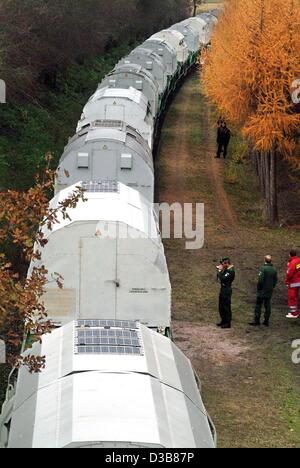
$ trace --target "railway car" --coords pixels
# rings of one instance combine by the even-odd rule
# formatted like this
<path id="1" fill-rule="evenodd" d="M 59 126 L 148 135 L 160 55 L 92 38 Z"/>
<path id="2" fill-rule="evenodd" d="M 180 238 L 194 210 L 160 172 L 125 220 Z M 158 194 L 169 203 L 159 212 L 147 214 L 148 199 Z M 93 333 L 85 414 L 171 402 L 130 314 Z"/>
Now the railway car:
<path id="1" fill-rule="evenodd" d="M 210 42 L 214 27 L 215 27 L 218 22 L 218 20 L 215 15 L 213 15 L 209 12 L 205 12 L 195 18 L 197 18 L 201 19 L 207 23 L 208 37 L 208 43 Z"/>
<path id="2" fill-rule="evenodd" d="M 153 51 L 153 50 L 140 46 L 133 50 L 130 54 L 119 61 L 119 64 L 136 64 L 140 65 L 148 70 L 152 75 L 159 88 L 161 94 L 165 93 L 168 83 L 167 65 L 164 62 L 163 58 Z"/>
<path id="3" fill-rule="evenodd" d="M 164 41 L 170 45 L 176 51 L 177 65 L 177 80 L 184 76 L 187 70 L 189 59 L 189 52 L 188 47 L 186 43 L 185 38 L 179 31 L 168 29 L 159 32 L 153 35 L 149 40 L 154 40 L 156 39 L 160 41 Z"/>
<path id="4" fill-rule="evenodd" d="M 75 209 L 70 209 L 68 213 L 71 219 L 60 219 L 50 232 L 44 228 L 44 235 L 49 243 L 43 248 L 41 261 L 32 261 L 29 276 L 34 266 L 45 265 L 48 272 L 47 278 L 46 293 L 43 299 L 50 319 L 59 326 L 77 318 L 104 318 L 138 320 L 149 327 L 169 334 L 171 318 L 171 285 L 163 246 L 153 205 L 135 190 L 119 182 L 109 181 L 93 182 L 79 183 L 60 192 L 51 202 L 50 207 L 56 209 L 62 201 L 80 185 L 85 189 L 86 202 L 80 201 Z M 54 280 L 56 271 L 64 278 L 64 288 L 60 290 Z"/>
<path id="5" fill-rule="evenodd" d="M 189 18 L 189 19 L 183 21 L 182 24 L 186 26 L 189 26 L 197 30 L 199 34 L 199 46 L 200 48 L 204 46 L 205 47 L 209 44 L 211 36 L 210 24 L 208 20 L 202 17 L 198 16 L 198 17 Z"/>
<path id="6" fill-rule="evenodd" d="M 156 116 L 160 107 L 160 92 L 158 84 L 151 73 L 140 65 L 131 63 L 119 63 L 112 72 L 105 77 L 97 89 L 106 88 L 123 88 L 128 89 L 132 87 L 142 92 L 146 97 L 150 105 L 151 113 Z"/>
<path id="7" fill-rule="evenodd" d="M 79 181 L 116 180 L 130 187 L 134 188 L 150 202 L 154 201 L 154 171 L 152 154 L 148 145 L 140 134 L 123 122 L 113 121 L 95 121 L 91 126 L 80 131 L 70 140 L 60 160 L 56 179 L 55 190 L 56 194 L 71 185 L 75 184 Z"/>
<path id="8" fill-rule="evenodd" d="M 211 9 L 210 14 L 216 17 L 217 19 L 217 21 L 222 13 L 222 9 L 215 9 L 213 10 L 212 11 Z"/>
<path id="9" fill-rule="evenodd" d="M 69 217 L 61 217 L 51 230 L 43 226 L 43 233 L 48 242 L 42 250 L 41 258 L 32 261 L 28 273 L 30 277 L 35 266 L 46 265 L 47 282 L 43 299 L 46 310 L 56 329 L 25 353 L 46 357 L 46 367 L 40 374 L 30 375 L 25 367 L 19 370 L 17 382 L 9 386 L 0 417 L 0 448 L 211 448 L 216 446 L 215 430 L 203 404 L 197 378 L 189 361 L 171 340 L 171 286 L 164 249 L 159 230 L 157 214 L 153 205 L 154 175 L 152 154 L 159 118 L 171 93 L 194 61 L 198 50 L 209 44 L 213 28 L 217 22 L 217 12 L 209 12 L 187 20 L 152 36 L 121 61 L 103 81 L 85 106 L 74 137 L 69 142 L 60 161 L 56 181 L 56 195 L 49 205 L 55 210 L 79 186 L 84 189 L 84 199 L 68 212 Z M 57 286 L 57 271 L 63 278 L 63 290 Z"/>
<path id="10" fill-rule="evenodd" d="M 156 36 L 155 39 L 152 35 L 152 37 L 148 39 L 143 43 L 142 47 L 149 49 L 156 53 L 161 57 L 163 62 L 166 67 L 166 71 L 168 79 L 168 85 L 166 89 L 166 97 L 170 91 L 175 89 L 176 85 L 176 75 L 178 67 L 177 55 L 175 48 L 163 39 L 158 39 Z"/>
<path id="11" fill-rule="evenodd" d="M 198 30 L 192 25 L 190 24 L 178 23 L 173 26 L 169 29 L 174 30 L 180 32 L 185 38 L 186 43 L 189 51 L 190 59 L 190 65 L 193 65 L 195 63 L 199 53 L 200 47 L 200 35 Z"/>
<path id="12" fill-rule="evenodd" d="M 83 113 L 77 127 L 77 132 L 90 126 L 95 120 L 106 120 L 111 121 L 113 120 L 125 122 L 139 132 L 147 142 L 151 150 L 153 146 L 153 138 L 155 123 L 155 114 L 152 113 L 149 101 L 143 93 L 134 88 L 124 89 L 116 88 L 112 89 L 107 87 L 98 89 L 88 102 L 84 108 Z"/>
<path id="13" fill-rule="evenodd" d="M 106 320 L 76 320 L 45 336 L 40 344 L 35 344 L 30 354 L 46 356 L 46 369 L 41 373 L 33 376 L 24 368 L 20 370 L 14 402 L 6 432 L 2 439 L 2 445 L 11 448 L 179 448 L 215 448 L 215 430 L 203 404 L 191 363 L 175 345 L 167 338 L 155 333 L 137 322 Z"/>

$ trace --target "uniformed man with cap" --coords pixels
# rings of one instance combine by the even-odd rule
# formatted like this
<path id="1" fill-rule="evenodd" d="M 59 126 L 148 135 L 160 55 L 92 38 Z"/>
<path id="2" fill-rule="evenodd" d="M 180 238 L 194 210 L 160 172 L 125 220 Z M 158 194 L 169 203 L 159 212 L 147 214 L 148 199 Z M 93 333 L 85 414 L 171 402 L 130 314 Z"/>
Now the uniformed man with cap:
<path id="1" fill-rule="evenodd" d="M 223 329 L 227 329 L 231 328 L 232 316 L 232 284 L 235 279 L 235 270 L 233 265 L 232 265 L 229 257 L 225 257 L 221 259 L 221 265 L 217 266 L 218 272 L 218 279 L 221 284 L 221 288 L 219 300 L 219 311 L 221 318 L 221 322 L 217 325 Z"/>
<path id="2" fill-rule="evenodd" d="M 268 255 L 265 258 L 265 263 L 261 268 L 259 272 L 259 276 L 257 288 L 257 298 L 255 312 L 254 321 L 250 323 L 251 326 L 258 327 L 261 325 L 261 320 L 262 308 L 263 304 L 265 308 L 265 315 L 264 326 L 269 327 L 270 319 L 272 310 L 271 307 L 271 302 L 274 290 L 276 288 L 278 281 L 278 274 L 276 269 L 273 265 L 272 260 L 272 256 Z"/>

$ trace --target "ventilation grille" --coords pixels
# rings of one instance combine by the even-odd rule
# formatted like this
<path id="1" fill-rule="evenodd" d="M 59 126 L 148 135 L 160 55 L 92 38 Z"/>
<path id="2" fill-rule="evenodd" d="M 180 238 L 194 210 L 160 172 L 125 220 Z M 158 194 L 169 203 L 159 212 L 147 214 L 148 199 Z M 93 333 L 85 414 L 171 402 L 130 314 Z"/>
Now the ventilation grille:
<path id="1" fill-rule="evenodd" d="M 93 122 L 92 126 L 99 128 L 123 128 L 125 123 L 119 120 L 95 120 L 97 121 Z"/>
<path id="2" fill-rule="evenodd" d="M 118 182 L 116 181 L 91 181 L 87 182 L 83 182 L 82 185 L 83 190 L 89 193 L 119 193 L 120 191 L 120 187 Z"/>

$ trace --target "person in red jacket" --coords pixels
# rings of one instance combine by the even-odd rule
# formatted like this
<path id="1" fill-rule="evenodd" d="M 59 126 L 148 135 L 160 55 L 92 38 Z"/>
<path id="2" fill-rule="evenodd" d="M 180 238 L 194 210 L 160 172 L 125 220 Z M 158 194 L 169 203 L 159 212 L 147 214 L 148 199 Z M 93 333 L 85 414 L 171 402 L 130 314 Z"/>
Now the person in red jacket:
<path id="1" fill-rule="evenodd" d="M 290 311 L 286 318 L 296 319 L 300 317 L 299 304 L 300 278 L 300 259 L 295 249 L 290 252 L 290 256 L 288 264 L 288 269 L 286 277 L 286 284 L 288 288 L 288 303 Z"/>

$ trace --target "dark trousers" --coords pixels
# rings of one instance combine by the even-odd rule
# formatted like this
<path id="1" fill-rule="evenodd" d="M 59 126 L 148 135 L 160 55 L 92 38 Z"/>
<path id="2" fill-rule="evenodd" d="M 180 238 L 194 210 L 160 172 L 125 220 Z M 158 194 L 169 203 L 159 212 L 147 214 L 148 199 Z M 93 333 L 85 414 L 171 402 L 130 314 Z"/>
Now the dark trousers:
<path id="1" fill-rule="evenodd" d="M 255 310 L 255 322 L 260 323 L 262 311 L 262 307 L 264 306 L 265 310 L 265 322 L 268 323 L 270 319 L 272 310 L 271 309 L 271 299 L 273 299 L 269 296 L 266 296 L 258 295 Z"/>
<path id="2" fill-rule="evenodd" d="M 226 288 L 222 287 L 221 290 L 219 300 L 219 311 L 223 325 L 230 325 L 232 320 L 232 288 Z"/>
<path id="3" fill-rule="evenodd" d="M 218 144 L 217 157 L 220 158 L 223 151 L 223 153 L 224 159 L 225 157 L 226 159 L 228 147 L 229 143 L 220 143 Z"/>

